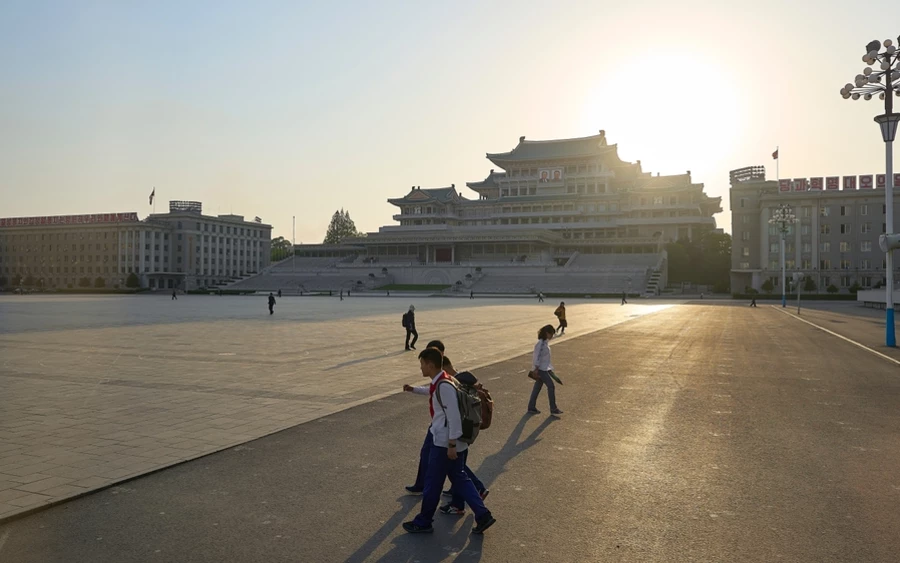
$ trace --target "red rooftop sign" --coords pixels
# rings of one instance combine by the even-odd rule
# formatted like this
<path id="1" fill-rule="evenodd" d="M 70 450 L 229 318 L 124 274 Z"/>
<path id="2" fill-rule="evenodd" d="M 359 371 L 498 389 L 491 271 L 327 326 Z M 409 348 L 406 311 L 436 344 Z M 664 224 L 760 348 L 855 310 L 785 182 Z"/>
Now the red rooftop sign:
<path id="1" fill-rule="evenodd" d="M 126 222 L 135 222 L 139 221 L 137 212 L 123 213 L 94 214 L 80 215 L 54 216 L 33 217 L 0 218 L 0 227 L 33 226 L 58 225 L 99 224 L 104 224 Z"/>

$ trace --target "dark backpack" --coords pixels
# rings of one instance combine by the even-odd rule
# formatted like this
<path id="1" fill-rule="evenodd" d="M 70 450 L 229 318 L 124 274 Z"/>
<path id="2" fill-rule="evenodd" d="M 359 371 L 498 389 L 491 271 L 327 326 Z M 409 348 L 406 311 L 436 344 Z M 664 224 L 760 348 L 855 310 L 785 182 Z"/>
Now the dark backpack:
<path id="1" fill-rule="evenodd" d="M 459 373 L 454 377 L 461 387 L 465 388 L 467 392 L 476 392 L 481 401 L 482 422 L 481 420 L 480 430 L 484 430 L 490 427 L 492 421 L 493 409 L 493 402 L 492 397 L 489 391 L 481 385 L 477 383 L 477 378 L 470 372 L 464 371 Z"/>
<path id="2" fill-rule="evenodd" d="M 458 407 L 462 424 L 462 434 L 458 439 L 467 444 L 471 444 L 475 442 L 482 425 L 482 403 L 479 394 L 475 388 L 457 384 L 452 381 L 448 381 L 445 383 L 452 385 L 456 391 Z M 440 393 L 437 393 L 438 402 L 442 409 L 447 410 L 441 400 Z M 445 415 L 445 427 L 448 423 Z"/>
<path id="3" fill-rule="evenodd" d="M 404 328 L 408 327 L 408 313 L 404 313 L 402 317 L 402 321 L 401 324 Z"/>

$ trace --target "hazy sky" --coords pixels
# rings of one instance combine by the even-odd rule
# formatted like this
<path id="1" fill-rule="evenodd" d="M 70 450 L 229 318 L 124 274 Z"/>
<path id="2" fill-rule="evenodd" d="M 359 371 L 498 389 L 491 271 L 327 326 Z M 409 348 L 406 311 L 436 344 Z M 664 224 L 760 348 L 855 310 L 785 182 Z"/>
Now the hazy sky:
<path id="1" fill-rule="evenodd" d="M 718 225 L 730 231 L 727 195 L 729 169 L 762 163 L 776 177 L 771 152 L 780 144 L 782 178 L 883 172 L 885 150 L 873 116 L 883 111 L 883 102 L 843 101 L 838 90 L 862 71 L 864 44 L 900 35 L 900 2 L 874 0 L 862 5 L 832 1 L 554 1 L 360 2 L 169 2 L 0 0 L 0 217 L 126 211 L 149 214 L 148 195 L 155 185 L 160 212 L 170 199 L 201 200 L 207 214 L 234 212 L 274 224 L 274 235 L 291 236 L 291 215 L 297 215 L 297 242 L 321 242 L 332 212 L 346 207 L 360 229 L 370 231 L 392 222 L 393 207 L 385 199 L 404 195 L 412 185 L 434 187 L 455 184 L 465 196 L 475 197 L 464 182 L 483 179 L 492 165 L 483 155 L 512 149 L 522 134 L 533 140 L 585 136 L 604 128 L 624 160 L 641 160 L 645 171 L 691 174 L 712 195 L 724 196 Z"/>

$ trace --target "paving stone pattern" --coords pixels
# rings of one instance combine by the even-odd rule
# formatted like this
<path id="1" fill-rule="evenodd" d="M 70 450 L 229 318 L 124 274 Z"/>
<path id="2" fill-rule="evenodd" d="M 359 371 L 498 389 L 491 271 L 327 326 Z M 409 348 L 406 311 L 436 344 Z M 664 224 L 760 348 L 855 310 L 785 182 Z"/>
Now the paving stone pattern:
<path id="1" fill-rule="evenodd" d="M 181 296 L 176 302 L 165 296 L 106 297 L 0 296 L 0 472 L 0 519 L 216 451 L 394 393 L 419 369 L 413 353 L 403 351 L 404 332 L 399 319 L 411 303 L 416 303 L 420 351 L 431 338 L 451 339 L 457 352 L 452 358 L 458 367 L 474 368 L 529 352 L 539 326 L 556 321 L 552 313 L 558 302 L 539 304 L 533 300 L 424 298 L 420 297 L 282 298 L 270 317 L 264 297 Z M 640 302 L 622 307 L 618 303 L 569 300 L 569 335 L 576 336 L 671 306 L 660 302 Z"/>

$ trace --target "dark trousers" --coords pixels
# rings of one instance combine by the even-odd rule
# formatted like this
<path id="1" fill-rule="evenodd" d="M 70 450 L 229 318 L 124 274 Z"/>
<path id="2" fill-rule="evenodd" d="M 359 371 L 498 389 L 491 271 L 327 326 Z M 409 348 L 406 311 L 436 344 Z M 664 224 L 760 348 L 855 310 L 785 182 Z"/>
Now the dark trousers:
<path id="1" fill-rule="evenodd" d="M 486 489 L 485 485 L 481 482 L 471 469 L 467 466 L 467 460 L 469 448 L 460 454 L 463 458 L 464 470 L 466 474 L 472 482 L 479 494 Z M 463 496 L 451 485 L 452 501 L 449 503 L 456 508 L 463 509 L 465 500 Z"/>
<path id="2" fill-rule="evenodd" d="M 430 451 L 421 511 L 412 522 L 417 526 L 428 527 L 432 525 L 434 514 L 438 508 L 444 482 L 449 477 L 452 486 L 460 492 L 465 501 L 473 510 L 476 521 L 481 521 L 490 515 L 490 511 L 486 508 L 475 486 L 464 471 L 464 456 L 458 454 L 456 460 L 449 459 L 447 448 L 432 445 Z"/>
<path id="3" fill-rule="evenodd" d="M 406 341 L 405 348 L 408 349 L 412 346 L 413 348 L 418 338 L 418 334 L 414 326 L 406 329 Z M 412 341 L 410 341 L 411 334 L 413 337 Z"/>
<path id="4" fill-rule="evenodd" d="M 547 386 L 549 402 L 551 410 L 552 411 L 558 410 L 555 395 L 555 383 L 547 371 L 538 370 L 539 380 L 535 381 L 529 401 L 528 406 L 529 410 L 536 410 L 536 402 L 543 385 Z"/>
<path id="5" fill-rule="evenodd" d="M 425 482 L 425 478 L 427 470 L 430 451 L 433 444 L 433 436 L 428 428 L 420 453 L 420 456 L 416 480 L 413 486 L 417 489 L 424 490 Z"/>
<path id="6" fill-rule="evenodd" d="M 274 304 L 269 304 L 269 308 L 270 314 L 273 314 L 274 312 Z"/>

